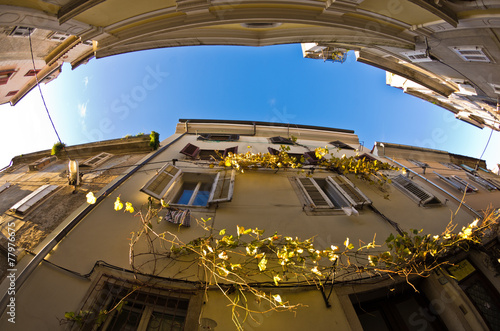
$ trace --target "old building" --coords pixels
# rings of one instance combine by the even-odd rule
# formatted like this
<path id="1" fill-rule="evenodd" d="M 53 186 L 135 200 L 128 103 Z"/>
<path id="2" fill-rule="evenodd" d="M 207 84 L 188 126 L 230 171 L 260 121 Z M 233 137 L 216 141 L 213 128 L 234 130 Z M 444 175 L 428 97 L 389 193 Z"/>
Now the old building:
<path id="1" fill-rule="evenodd" d="M 98 329 L 235 330 L 226 296 L 233 298 L 238 294 L 221 281 L 224 293 L 210 281 L 211 277 L 196 258 L 163 254 L 150 261 L 142 260 L 148 246 L 140 242 L 131 253 L 130 241 L 143 226 L 137 212 L 145 213 L 150 205 L 159 205 L 161 198 L 169 204 L 160 222 L 152 221 L 147 227 L 156 233 L 167 232 L 186 243 L 207 233 L 196 221 L 200 221 L 216 230 L 237 236 L 237 227 L 265 229 L 265 234 L 313 239 L 318 249 L 346 245 L 346 237 L 357 247 L 374 239 L 381 245 L 389 235 L 422 228 L 424 233 L 440 235 L 452 219 L 457 231 L 477 218 L 482 220 L 484 210 L 500 208 L 500 177 L 487 171 L 484 161 L 441 151 L 377 142 L 372 150 L 362 146 L 353 130 L 260 122 L 181 119 L 173 135 L 162 141 L 160 147 L 127 168 L 101 157 L 81 161 L 79 165 L 102 161 L 103 167 L 120 171 L 121 175 L 98 191 L 84 175 L 78 191 L 95 193 L 96 203 L 86 204 L 81 193 L 82 205 L 71 212 L 41 243 L 19 258 L 2 285 L 0 329 L 27 330 L 92 329 L 100 311 L 112 311 L 101 320 Z M 248 294 L 248 308 L 257 312 L 247 319 L 240 315 L 241 326 L 246 330 L 290 329 L 303 330 L 313 326 L 320 330 L 340 330 L 383 329 L 388 324 L 395 329 L 462 330 L 495 330 L 499 327 L 498 234 L 491 232 L 484 245 L 453 255 L 453 265 L 444 265 L 426 276 L 412 279 L 417 292 L 403 279 L 359 272 L 334 272 L 321 288 L 292 277 L 276 287 L 270 279 L 253 276 L 256 285 L 287 302 L 303 304 L 294 313 L 269 311 L 269 306 Z M 334 156 L 357 157 L 391 163 L 400 170 L 384 170 L 391 182 L 376 186 L 353 175 L 341 175 L 318 166 L 314 150 L 325 145 Z M 289 148 L 288 155 L 304 160 L 302 169 L 262 168 L 241 172 L 218 160 L 229 153 L 274 154 L 282 147 Z M 2 201 L 28 183 L 35 170 L 30 171 L 25 167 L 0 176 Z M 21 203 L 3 209 L 3 217 L 22 218 Z M 118 198 L 135 206 L 133 212 L 115 211 Z M 93 317 L 78 322 L 65 320 L 65 312 Z M 67 187 L 57 192 L 61 205 L 72 195 Z M 7 187 L 4 183 L 17 172 L 20 180 Z M 32 205 L 33 213 L 45 207 L 43 202 Z M 52 193 L 46 193 L 45 201 L 56 198 Z M 130 262 L 132 257 L 138 269 L 132 270 Z M 14 286 L 9 279 L 12 274 L 16 280 Z M 125 295 L 125 302 L 115 307 Z M 16 293 L 8 293 L 9 285 Z"/>
<path id="2" fill-rule="evenodd" d="M 304 56 L 343 62 L 347 50 L 356 51 L 358 61 L 380 68 L 415 83 L 401 86 L 406 92 L 439 105 L 455 113 L 458 118 L 475 125 L 499 130 L 500 116 L 496 105 L 500 90 L 499 66 L 500 52 L 498 12 L 500 5 L 496 0 L 469 1 L 449 0 L 434 1 L 424 0 L 354 0 L 252 1 L 246 0 L 229 2 L 184 0 L 170 1 L 121 1 L 33 0 L 14 5 L 7 1 L 0 1 L 0 27 L 15 29 L 38 28 L 79 37 L 83 44 L 94 41 L 93 55 L 98 58 L 136 51 L 167 47 L 199 45 L 230 45 L 261 46 L 290 43 L 305 43 Z M 71 61 L 78 64 L 90 55 L 85 53 Z M 5 68 L 4 80 L 13 68 Z M 2 93 L 7 94 L 16 92 L 13 88 Z"/>

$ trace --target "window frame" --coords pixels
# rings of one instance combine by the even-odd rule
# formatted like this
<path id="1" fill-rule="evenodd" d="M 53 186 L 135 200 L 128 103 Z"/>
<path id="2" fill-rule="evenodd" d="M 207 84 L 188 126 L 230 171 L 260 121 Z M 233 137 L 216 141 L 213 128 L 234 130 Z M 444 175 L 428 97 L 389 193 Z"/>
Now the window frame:
<path id="1" fill-rule="evenodd" d="M 81 310 L 92 312 L 84 316 L 81 323 L 72 323 L 68 329 L 73 330 L 94 330 L 95 318 L 100 310 L 106 309 L 118 299 L 123 296 L 124 292 L 129 292 L 130 294 L 125 301 L 134 301 L 132 308 L 136 305 L 136 310 L 140 310 L 141 318 L 135 327 L 140 331 L 146 330 L 154 311 L 177 318 L 177 309 L 181 308 L 178 317 L 183 317 L 183 330 L 189 330 L 198 327 L 198 318 L 203 300 L 201 295 L 194 285 L 169 283 L 169 285 L 151 284 L 149 279 L 139 276 L 139 280 L 131 279 L 127 274 L 105 270 L 96 277 L 80 304 Z M 110 325 L 118 311 L 116 310 L 107 316 L 99 330 L 109 330 Z M 125 303 L 122 310 L 130 308 Z M 141 287 L 134 291 L 135 286 Z"/>
<path id="2" fill-rule="evenodd" d="M 140 190 L 145 193 L 159 200 L 163 199 L 172 206 L 181 207 L 197 208 L 198 207 L 206 208 L 215 203 L 231 201 L 234 193 L 234 185 L 236 173 L 235 169 L 229 170 L 224 170 L 216 172 L 200 172 L 202 173 L 185 172 L 181 169 L 167 162 Z M 171 203 L 169 199 L 173 199 L 177 197 L 183 185 L 184 175 L 189 176 L 189 174 L 200 174 L 210 176 L 214 176 L 211 186 L 208 200 L 206 205 L 193 205 L 194 200 L 196 197 L 201 186 L 201 180 L 195 188 L 189 200 L 188 204 Z M 165 174 L 170 177 L 169 182 L 165 181 L 160 193 L 156 193 L 148 188 L 156 182 L 155 181 Z M 217 198 L 217 191 L 221 194 Z M 172 173 L 174 169 L 176 173 Z M 163 180 L 159 182 L 162 184 Z"/>
<path id="3" fill-rule="evenodd" d="M 81 166 L 88 166 L 93 168 L 97 167 L 102 164 L 108 160 L 114 155 L 106 152 L 102 152 L 85 160 L 86 161 L 82 162 Z"/>
<path id="4" fill-rule="evenodd" d="M 201 134 L 200 133 L 196 140 L 205 141 L 225 141 L 223 142 L 230 141 L 238 141 L 240 137 L 240 135 L 236 134 L 221 134 L 213 133 L 210 133 L 206 134 Z M 228 139 L 216 139 L 216 137 L 224 137 Z"/>

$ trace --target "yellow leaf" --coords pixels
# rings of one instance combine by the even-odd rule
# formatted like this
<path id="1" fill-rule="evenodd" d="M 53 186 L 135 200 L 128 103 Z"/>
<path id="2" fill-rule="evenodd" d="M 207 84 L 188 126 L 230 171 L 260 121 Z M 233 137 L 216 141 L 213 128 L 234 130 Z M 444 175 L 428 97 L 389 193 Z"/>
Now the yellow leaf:
<path id="1" fill-rule="evenodd" d="M 126 202 L 125 212 L 126 211 L 127 211 L 131 213 L 134 213 L 134 209 L 132 205 L 132 203 L 128 202 Z"/>
<path id="2" fill-rule="evenodd" d="M 93 193 L 94 192 L 90 192 L 86 195 L 87 201 L 87 203 L 90 204 L 95 204 L 96 202 L 96 198 Z"/>
<path id="3" fill-rule="evenodd" d="M 118 211 L 122 209 L 123 208 L 123 204 L 120 199 L 120 197 L 117 197 L 115 203 L 114 202 L 114 207 L 115 211 Z"/>

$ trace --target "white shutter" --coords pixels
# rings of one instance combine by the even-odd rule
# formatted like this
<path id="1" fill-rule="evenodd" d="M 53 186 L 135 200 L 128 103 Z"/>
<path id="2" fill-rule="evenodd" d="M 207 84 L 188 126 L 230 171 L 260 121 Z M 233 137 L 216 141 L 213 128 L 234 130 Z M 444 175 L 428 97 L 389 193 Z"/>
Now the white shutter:
<path id="1" fill-rule="evenodd" d="M 170 187 L 174 182 L 182 173 L 180 169 L 176 167 L 171 164 L 167 163 L 159 170 L 157 174 L 146 183 L 140 190 L 149 195 L 158 199 L 162 199 L 165 194 Z"/>
<path id="2" fill-rule="evenodd" d="M 235 175 L 236 171 L 234 169 L 231 171 L 221 172 L 217 173 L 216 177 L 212 186 L 211 192 L 209 198 L 209 203 L 229 201 L 232 199 L 234 187 Z"/>
<path id="3" fill-rule="evenodd" d="M 474 191 L 478 191 L 476 190 L 478 189 L 471 185 L 460 178 L 454 175 L 450 177 L 443 176 L 436 172 L 434 172 L 439 178 L 454 187 L 459 191 L 468 193 Z"/>
<path id="4" fill-rule="evenodd" d="M 24 214 L 34 205 L 52 192 L 58 188 L 58 185 L 51 185 L 47 184 L 40 187 L 24 198 L 11 207 L 10 211 L 19 213 Z"/>
<path id="5" fill-rule="evenodd" d="M 496 188 L 497 187 L 493 185 L 489 182 L 481 177 L 472 175 L 473 174 L 467 173 L 466 173 L 468 178 L 472 180 L 481 185 L 488 190 L 495 190 Z"/>
<path id="6" fill-rule="evenodd" d="M 351 205 L 356 207 L 366 205 L 372 203 L 370 199 L 360 190 L 356 187 L 354 185 L 349 179 L 342 175 L 340 176 L 331 177 L 331 176 L 327 177 L 327 180 L 348 200 Z"/>
<path id="7" fill-rule="evenodd" d="M 298 186 L 303 192 L 306 199 L 310 206 L 314 208 L 333 208 L 335 207 L 328 197 L 314 180 L 314 179 L 307 177 L 300 177 L 296 178 Z"/>
<path id="8" fill-rule="evenodd" d="M 424 206 L 432 204 L 441 204 L 441 202 L 433 195 L 409 179 L 401 175 L 399 175 L 392 179 L 393 185 L 404 193 L 410 198 L 416 202 Z"/>

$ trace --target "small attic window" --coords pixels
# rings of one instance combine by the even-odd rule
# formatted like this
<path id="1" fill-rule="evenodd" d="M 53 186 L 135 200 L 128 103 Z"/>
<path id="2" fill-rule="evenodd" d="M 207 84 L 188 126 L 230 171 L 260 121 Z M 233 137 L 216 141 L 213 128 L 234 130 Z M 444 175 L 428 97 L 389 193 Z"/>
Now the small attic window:
<path id="1" fill-rule="evenodd" d="M 27 37 L 32 34 L 35 29 L 33 28 L 21 26 L 16 26 L 9 35 L 9 36 L 18 37 Z"/>
<path id="2" fill-rule="evenodd" d="M 71 36 L 70 34 L 64 33 L 55 32 L 47 38 L 52 41 L 63 41 L 67 39 L 67 38 Z"/>
<path id="3" fill-rule="evenodd" d="M 264 22 L 253 22 L 251 23 L 241 23 L 241 26 L 247 28 L 254 28 L 261 29 L 270 28 L 274 28 L 279 26 L 283 23 Z"/>
<path id="4" fill-rule="evenodd" d="M 114 155 L 104 152 L 101 153 L 86 160 L 82 163 L 82 166 L 85 166 L 96 167 L 102 164 Z"/>
<path id="5" fill-rule="evenodd" d="M 469 62 L 486 62 L 488 63 L 492 61 L 482 46 L 456 46 L 450 48 L 463 60 Z"/>
<path id="6" fill-rule="evenodd" d="M 208 140 L 213 141 L 238 141 L 239 139 L 239 135 L 235 134 L 200 134 L 197 139 L 199 140 L 206 141 Z"/>
<path id="7" fill-rule="evenodd" d="M 292 145 L 296 144 L 290 139 L 279 136 L 275 136 L 277 137 L 271 137 L 270 139 L 271 143 L 276 144 Z"/>
<path id="8" fill-rule="evenodd" d="M 356 159 L 361 159 L 361 160 L 365 159 L 365 161 L 379 161 L 376 158 L 366 153 L 363 154 L 358 156 L 357 155 Z"/>
<path id="9" fill-rule="evenodd" d="M 356 149 L 342 142 L 337 140 L 338 141 L 334 141 L 330 142 L 330 144 L 338 148 L 343 149 L 354 150 Z"/>

